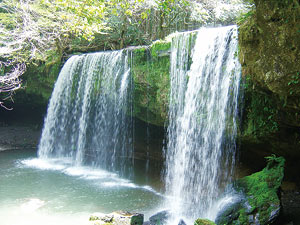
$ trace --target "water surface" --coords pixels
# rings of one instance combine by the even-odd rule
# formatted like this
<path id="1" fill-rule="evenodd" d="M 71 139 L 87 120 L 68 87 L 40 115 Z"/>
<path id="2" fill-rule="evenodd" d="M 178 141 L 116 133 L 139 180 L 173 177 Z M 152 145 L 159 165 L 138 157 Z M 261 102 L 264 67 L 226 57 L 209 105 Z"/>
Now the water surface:
<path id="1" fill-rule="evenodd" d="M 66 225 L 70 224 L 75 225 L 87 224 L 89 215 L 94 212 L 108 213 L 118 210 L 127 210 L 127 211 L 144 213 L 146 218 L 153 214 L 163 197 L 148 184 L 144 182 L 146 174 L 141 177 L 136 177 L 134 181 L 123 178 L 114 173 L 90 167 L 79 166 L 74 166 L 66 159 L 60 159 L 44 160 L 36 157 L 36 150 L 13 150 L 8 151 L 0 152 L 0 211 L 1 225 L 33 225 L 37 224 L 50 225 Z"/>

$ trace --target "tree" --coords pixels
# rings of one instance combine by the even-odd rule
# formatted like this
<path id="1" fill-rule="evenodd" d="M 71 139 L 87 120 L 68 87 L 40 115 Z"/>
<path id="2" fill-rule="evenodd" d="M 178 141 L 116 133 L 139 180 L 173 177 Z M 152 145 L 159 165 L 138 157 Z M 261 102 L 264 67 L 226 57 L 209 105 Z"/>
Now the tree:
<path id="1" fill-rule="evenodd" d="M 13 65 L 12 70 L 0 76 L 0 93 L 3 93 L 8 94 L 2 99 L 4 100 L 0 100 L 0 106 L 8 110 L 12 109 L 5 106 L 3 101 L 7 100 L 8 98 L 12 98 L 12 96 L 15 90 L 17 90 L 22 87 L 21 86 L 21 81 L 20 77 L 24 72 L 26 69 L 26 67 L 24 63 L 20 63 L 15 65 L 14 64 L 13 62 L 7 62 L 6 65 L 2 62 L 0 62 L 0 70 L 4 70 L 4 67 L 9 67 L 11 63 Z"/>
<path id="2" fill-rule="evenodd" d="M 139 45 L 150 44 L 152 40 L 161 39 L 175 31 L 183 31 L 197 28 L 204 24 L 221 23 L 232 23 L 238 11 L 245 6 L 239 0 L 122 0 L 0 0 L 0 64 L 1 68 L 0 83 L 2 90 L 11 94 L 22 86 L 20 77 L 26 70 L 26 65 L 39 64 L 43 62 L 48 65 L 61 61 L 65 54 L 71 54 L 75 52 L 87 52 L 122 48 L 132 45 Z"/>

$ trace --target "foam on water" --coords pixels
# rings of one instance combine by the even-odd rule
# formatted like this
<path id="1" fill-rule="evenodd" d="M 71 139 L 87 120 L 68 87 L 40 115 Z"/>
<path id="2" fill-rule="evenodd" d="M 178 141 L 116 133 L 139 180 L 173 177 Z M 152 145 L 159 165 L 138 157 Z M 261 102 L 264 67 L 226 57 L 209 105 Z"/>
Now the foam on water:
<path id="1" fill-rule="evenodd" d="M 58 171 L 69 176 L 79 177 L 80 179 L 93 180 L 93 184 L 105 187 L 113 188 L 124 187 L 136 189 L 143 189 L 153 193 L 157 195 L 162 196 L 162 194 L 156 191 L 151 187 L 147 185 L 142 186 L 132 183 L 130 180 L 119 177 L 116 173 L 109 172 L 101 169 L 84 166 L 73 166 L 69 159 L 52 159 L 36 158 L 32 158 L 34 159 L 29 159 L 18 161 L 17 164 L 18 167 L 24 167 L 37 169 L 44 170 L 49 170 Z"/>
<path id="2" fill-rule="evenodd" d="M 23 203 L 19 205 L 15 206 L 0 206 L 0 211 L 1 225 L 41 225 L 39 224 L 48 225 L 75 225 L 73 224 L 80 225 L 88 225 L 89 214 L 85 213 L 69 214 L 62 214 L 50 211 L 42 210 L 43 206 L 36 208 L 34 211 L 33 209 L 38 204 L 37 200 L 31 200 L 29 202 Z M 42 200 L 38 200 L 41 202 L 43 202 Z"/>
<path id="3" fill-rule="evenodd" d="M 45 201 L 43 201 L 39 199 L 33 198 L 34 199 L 30 199 L 26 202 L 22 204 L 21 205 L 21 209 L 23 212 L 27 212 L 28 213 L 33 212 L 42 207 L 45 205 Z"/>

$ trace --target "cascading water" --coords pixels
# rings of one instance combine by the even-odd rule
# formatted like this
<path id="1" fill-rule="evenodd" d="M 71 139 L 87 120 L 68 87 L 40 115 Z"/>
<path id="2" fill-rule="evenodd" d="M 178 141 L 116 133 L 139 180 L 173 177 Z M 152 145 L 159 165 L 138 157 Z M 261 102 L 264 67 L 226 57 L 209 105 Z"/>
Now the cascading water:
<path id="1" fill-rule="evenodd" d="M 49 105 L 46 119 L 44 125 L 38 153 L 40 158 L 70 158 L 75 165 L 82 165 L 86 164 L 111 170 L 123 172 L 125 164 L 130 163 L 133 156 L 132 131 L 132 119 L 125 114 L 131 107 L 129 106 L 131 94 L 130 69 L 127 61 L 128 57 L 127 52 L 123 51 L 104 52 L 74 56 L 69 59 L 64 65 L 56 83 Z"/>
<path id="2" fill-rule="evenodd" d="M 236 56 L 237 48 L 237 28 L 233 26 L 218 28 L 204 28 L 199 30 L 193 51 L 191 68 L 187 68 L 189 64 L 188 49 L 190 48 L 189 33 L 180 33 L 172 39 L 171 64 L 171 84 L 168 135 L 168 141 L 166 153 L 166 191 L 169 196 L 166 207 L 171 207 L 171 213 L 191 221 L 199 217 L 208 218 L 214 220 L 215 214 L 213 207 L 220 195 L 221 186 L 227 185 L 232 176 L 235 159 L 235 139 L 237 130 L 236 126 L 238 94 L 240 77 L 240 65 Z M 169 224 L 179 224 L 173 221 Z"/>

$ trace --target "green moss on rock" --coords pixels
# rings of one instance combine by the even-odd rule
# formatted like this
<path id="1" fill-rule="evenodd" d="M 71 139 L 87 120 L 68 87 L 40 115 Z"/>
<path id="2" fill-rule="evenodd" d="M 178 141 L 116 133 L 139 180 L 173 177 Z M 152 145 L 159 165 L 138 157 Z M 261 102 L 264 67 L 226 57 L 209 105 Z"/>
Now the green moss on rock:
<path id="1" fill-rule="evenodd" d="M 146 122 L 163 127 L 167 117 L 167 108 L 168 104 L 170 83 L 169 80 L 170 58 L 169 54 L 164 54 L 161 57 L 162 51 L 169 51 L 171 43 L 161 44 L 155 44 L 153 47 L 138 49 L 133 52 L 133 59 L 132 68 L 134 80 L 134 116 Z"/>
<path id="2" fill-rule="evenodd" d="M 215 223 L 207 219 L 200 219 L 200 218 L 196 220 L 194 224 L 195 225 L 215 225 Z"/>
<path id="3" fill-rule="evenodd" d="M 295 157 L 299 158 L 300 138 L 299 132 L 300 124 L 300 27 L 300 6 L 298 1 L 290 0 L 255 0 L 255 9 L 242 20 L 239 25 L 239 58 L 242 65 L 242 69 L 243 75 L 246 81 L 245 100 L 245 104 L 242 122 L 242 127 L 240 135 L 241 145 L 241 157 L 246 159 L 250 166 L 253 162 L 257 164 L 257 159 L 273 153 L 284 156 L 288 161 L 287 165 L 292 165 Z M 292 177 L 296 176 L 295 170 L 299 170 L 300 166 L 292 168 L 287 167 L 288 173 Z M 250 161 L 251 156 L 254 160 Z"/>
<path id="4" fill-rule="evenodd" d="M 169 39 L 157 41 L 148 47 L 137 48 L 133 50 L 132 68 L 134 80 L 134 116 L 148 123 L 159 126 L 164 126 L 167 120 L 169 100 L 170 84 L 170 63 L 171 41 L 171 37 L 167 38 Z M 191 32 L 189 40 L 189 57 L 191 57 L 191 52 L 196 40 L 196 32 Z"/>
<path id="5" fill-rule="evenodd" d="M 236 183 L 236 188 L 244 197 L 239 201 L 230 206 L 226 209 L 217 217 L 216 222 L 218 224 L 259 224 L 263 225 L 272 223 L 278 217 L 280 210 L 280 201 L 277 194 L 281 185 L 284 174 L 284 167 L 285 159 L 282 157 L 277 157 L 274 155 L 267 158 L 267 166 L 261 171 L 240 179 Z"/>
<path id="6" fill-rule="evenodd" d="M 18 100 L 18 95 L 27 95 L 36 96 L 36 100 L 37 100 L 36 104 L 47 104 L 51 96 L 53 89 L 54 85 L 62 65 L 60 59 L 56 61 L 52 61 L 48 64 L 44 62 L 39 62 L 35 64 L 31 64 L 27 69 L 26 73 L 22 76 L 23 82 L 25 88 L 24 88 L 23 92 L 17 93 L 16 97 Z"/>
<path id="7" fill-rule="evenodd" d="M 244 76 L 247 76 L 257 86 L 273 95 L 279 102 L 284 99 L 285 104 L 282 104 L 282 111 L 287 111 L 288 118 L 284 121 L 293 126 L 300 126 L 300 117 L 295 115 L 295 109 L 300 110 L 300 103 L 299 99 L 300 93 L 300 25 L 300 7 L 298 2 L 290 0 L 283 1 L 273 0 L 269 1 L 261 0 L 255 0 L 256 10 L 239 26 L 239 44 L 240 48 L 239 55 L 242 66 Z"/>
<path id="8" fill-rule="evenodd" d="M 243 130 L 243 138 L 251 138 L 255 141 L 259 141 L 258 139 L 270 136 L 278 131 L 279 127 L 278 120 L 279 122 L 279 112 L 278 107 L 276 101 L 278 100 L 267 92 L 263 90 L 258 87 L 253 88 L 253 82 L 248 76 L 244 83 L 245 96 L 244 101 L 245 101 L 244 114 L 244 118 L 242 126 Z"/>

